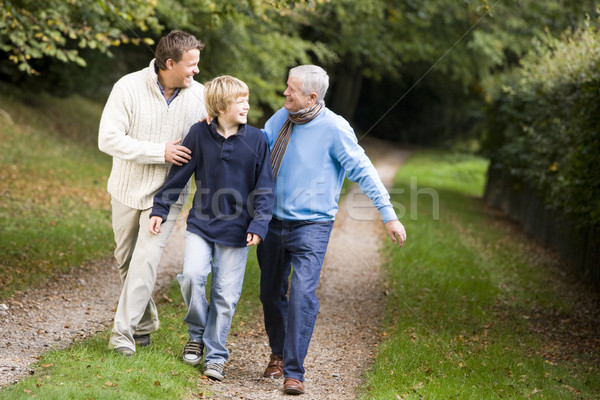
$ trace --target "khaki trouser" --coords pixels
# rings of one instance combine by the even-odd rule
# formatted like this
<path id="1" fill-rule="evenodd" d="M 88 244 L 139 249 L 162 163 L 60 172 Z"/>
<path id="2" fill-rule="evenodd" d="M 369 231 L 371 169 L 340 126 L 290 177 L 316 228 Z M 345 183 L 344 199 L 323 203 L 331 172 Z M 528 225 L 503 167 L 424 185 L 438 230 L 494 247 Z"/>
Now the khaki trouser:
<path id="1" fill-rule="evenodd" d="M 114 253 L 119 269 L 121 280 L 123 285 L 114 320 L 114 324 L 109 343 L 109 348 L 126 347 L 135 350 L 134 334 L 149 334 L 157 330 L 159 326 L 158 313 L 152 295 L 157 276 L 158 267 L 163 249 L 174 226 L 182 207 L 181 205 L 172 205 L 167 221 L 163 221 L 160 234 L 152 235 L 149 231 L 149 217 L 151 209 L 141 210 L 133 209 L 112 198 L 112 222 L 116 245 L 116 249 Z"/>

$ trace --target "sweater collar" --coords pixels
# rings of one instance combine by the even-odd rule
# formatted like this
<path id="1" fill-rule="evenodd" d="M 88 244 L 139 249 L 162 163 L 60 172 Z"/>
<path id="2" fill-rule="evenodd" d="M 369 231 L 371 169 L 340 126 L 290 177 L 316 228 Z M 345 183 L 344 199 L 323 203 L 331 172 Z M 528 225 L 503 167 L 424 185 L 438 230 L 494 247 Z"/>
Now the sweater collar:
<path id="1" fill-rule="evenodd" d="M 159 82 L 158 78 L 158 74 L 157 72 L 158 68 L 156 65 L 155 58 L 150 61 L 148 68 L 146 68 L 146 78 L 149 84 L 151 84 L 157 88 L 159 92 L 163 89 Z M 182 87 L 177 89 L 177 93 L 180 93 L 188 87 Z M 173 95 L 172 99 L 176 97 Z"/>
<path id="2" fill-rule="evenodd" d="M 214 118 L 211 122 L 209 128 L 210 131 L 213 136 L 218 139 L 222 140 L 226 140 L 228 138 L 226 138 L 220 134 L 217 130 L 217 119 L 219 118 Z M 240 124 L 238 132 L 230 137 L 241 136 L 245 136 L 246 134 L 246 124 Z"/>

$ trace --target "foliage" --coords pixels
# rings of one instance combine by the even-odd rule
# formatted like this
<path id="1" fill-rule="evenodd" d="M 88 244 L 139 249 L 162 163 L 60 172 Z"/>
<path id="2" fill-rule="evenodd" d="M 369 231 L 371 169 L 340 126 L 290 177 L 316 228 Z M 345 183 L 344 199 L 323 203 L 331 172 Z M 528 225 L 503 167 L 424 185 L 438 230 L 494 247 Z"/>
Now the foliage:
<path id="1" fill-rule="evenodd" d="M 535 44 L 535 51 L 522 60 L 520 69 L 511 82 L 504 85 L 504 95 L 492 105 L 487 148 L 493 160 L 493 167 L 501 170 L 537 191 L 549 205 L 576 217 L 583 223 L 600 223 L 600 171 L 597 167 L 598 157 L 600 153 L 600 96 L 600 33 L 597 25 L 590 21 L 588 27 L 571 34 L 565 33 L 559 40 L 549 35 Z"/>
<path id="2" fill-rule="evenodd" d="M 358 128 L 391 139 L 431 144 L 460 135 L 479 126 L 484 117 L 484 105 L 502 95 L 500 89 L 505 78 L 531 48 L 532 41 L 546 30 L 554 34 L 568 27 L 577 27 L 586 13 L 595 14 L 595 0 L 565 0 L 560 2 L 467 0 L 460 2 L 452 0 L 338 0 L 275 0 L 269 1 L 243 0 L 154 0 L 150 2 L 114 0 L 42 0 L 1 0 L 0 47 L 12 61 L 0 62 L 0 75 L 13 81 L 67 95 L 76 92 L 99 98 L 104 97 L 117 77 L 146 65 L 153 52 L 150 46 L 129 47 L 132 41 L 140 43 L 139 35 L 154 43 L 164 33 L 175 28 L 189 31 L 205 42 L 198 81 L 205 81 L 222 74 L 236 75 L 251 86 L 252 123 L 259 125 L 280 106 L 287 70 L 298 63 L 316 63 L 326 68 L 331 76 L 331 87 L 327 100 L 330 107 L 351 121 L 356 120 Z M 43 72 L 43 79 L 35 80 L 12 71 L 13 61 L 29 74 L 35 70 Z M 108 54 L 117 56 L 109 61 Z"/>
<path id="3" fill-rule="evenodd" d="M 512 0 L 497 2 L 474 0 L 459 2 L 450 0 L 416 1 L 382 1 L 399 16 L 397 27 L 386 31 L 397 49 L 393 73 L 387 72 L 380 64 L 381 80 L 374 75 L 365 82 L 365 88 L 359 100 L 356 119 L 361 128 L 389 138 L 395 137 L 414 142 L 427 144 L 436 143 L 478 130 L 485 117 L 486 104 L 496 98 L 503 77 L 518 65 L 518 60 L 530 51 L 532 41 L 543 35 L 546 30 L 556 34 L 569 27 L 578 26 L 585 17 L 585 12 L 595 13 L 596 1 L 576 1 L 548 2 Z M 375 29 L 385 25 L 385 21 L 369 25 Z"/>
<path id="4" fill-rule="evenodd" d="M 378 348 L 376 361 L 366 375 L 366 383 L 361 392 L 360 399 L 537 399 L 590 399 L 599 397 L 598 349 L 592 350 L 588 340 L 594 340 L 593 327 L 584 338 L 578 334 L 582 328 L 575 317 L 587 295 L 595 299 L 593 291 L 575 290 L 566 282 L 565 271 L 557 266 L 555 257 L 536 249 L 528 238 L 489 214 L 479 197 L 482 191 L 487 161 L 476 157 L 453 154 L 443 151 L 418 152 L 401 167 L 396 176 L 394 202 L 411 205 L 419 214 L 403 219 L 409 238 L 400 252 L 389 243 L 385 251 L 390 260 L 384 264 L 381 280 L 387 294 L 382 344 Z M 413 203 L 413 177 L 419 177 L 418 209 Z M 431 211 L 439 199 L 439 219 Z M 593 326 L 586 311 L 580 314 Z M 439 196 L 428 196 L 424 188 Z"/>
<path id="5" fill-rule="evenodd" d="M 87 63 L 80 55 L 79 49 L 91 48 L 108 54 L 110 47 L 130 42 L 152 44 L 151 39 L 142 39 L 131 35 L 131 31 L 138 29 L 142 31 L 160 28 L 154 15 L 155 0 L 102 0 L 3 0 L 0 4 L 0 50 L 9 54 L 9 59 L 18 65 L 19 70 L 29 73 L 40 73 L 31 66 L 32 60 L 44 57 L 52 57 L 64 62 L 75 62 L 83 67 Z"/>
<path id="6" fill-rule="evenodd" d="M 207 44 L 202 56 L 199 80 L 206 81 L 215 76 L 226 74 L 233 75 L 246 82 L 251 89 L 250 97 L 252 110 L 251 117 L 255 124 L 263 117 L 263 110 L 276 110 L 282 106 L 282 94 L 289 68 L 300 63 L 319 62 L 327 62 L 333 58 L 333 54 L 323 45 L 305 40 L 298 36 L 296 20 L 302 12 L 313 12 L 315 1 L 292 1 L 282 0 L 270 2 L 242 1 L 215 2 L 207 0 L 181 0 L 176 3 L 160 0 L 156 14 L 168 29 L 177 27 L 195 34 L 201 40 Z"/>

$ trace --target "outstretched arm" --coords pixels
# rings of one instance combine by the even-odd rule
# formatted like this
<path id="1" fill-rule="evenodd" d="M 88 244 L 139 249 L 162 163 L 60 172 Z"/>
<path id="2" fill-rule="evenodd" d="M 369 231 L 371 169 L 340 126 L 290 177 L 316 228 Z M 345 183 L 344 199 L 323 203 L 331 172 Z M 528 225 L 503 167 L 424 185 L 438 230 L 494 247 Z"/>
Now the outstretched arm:
<path id="1" fill-rule="evenodd" d="M 385 223 L 388 235 L 394 243 L 398 244 L 399 248 L 403 246 L 407 238 L 405 229 L 402 223 L 398 220 L 392 220 Z"/>

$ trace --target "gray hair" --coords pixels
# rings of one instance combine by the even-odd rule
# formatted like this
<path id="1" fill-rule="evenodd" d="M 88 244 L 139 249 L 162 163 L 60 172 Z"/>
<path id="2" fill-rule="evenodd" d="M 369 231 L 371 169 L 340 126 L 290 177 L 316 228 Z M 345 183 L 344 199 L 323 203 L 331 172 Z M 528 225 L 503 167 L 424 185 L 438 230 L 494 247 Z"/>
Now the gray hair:
<path id="1" fill-rule="evenodd" d="M 291 69 L 289 72 L 289 77 L 293 76 L 299 78 L 301 82 L 301 88 L 304 96 L 306 96 L 314 92 L 317 94 L 317 103 L 324 103 L 324 98 L 329 85 L 329 78 L 327 72 L 321 67 L 314 65 L 301 65 Z"/>

